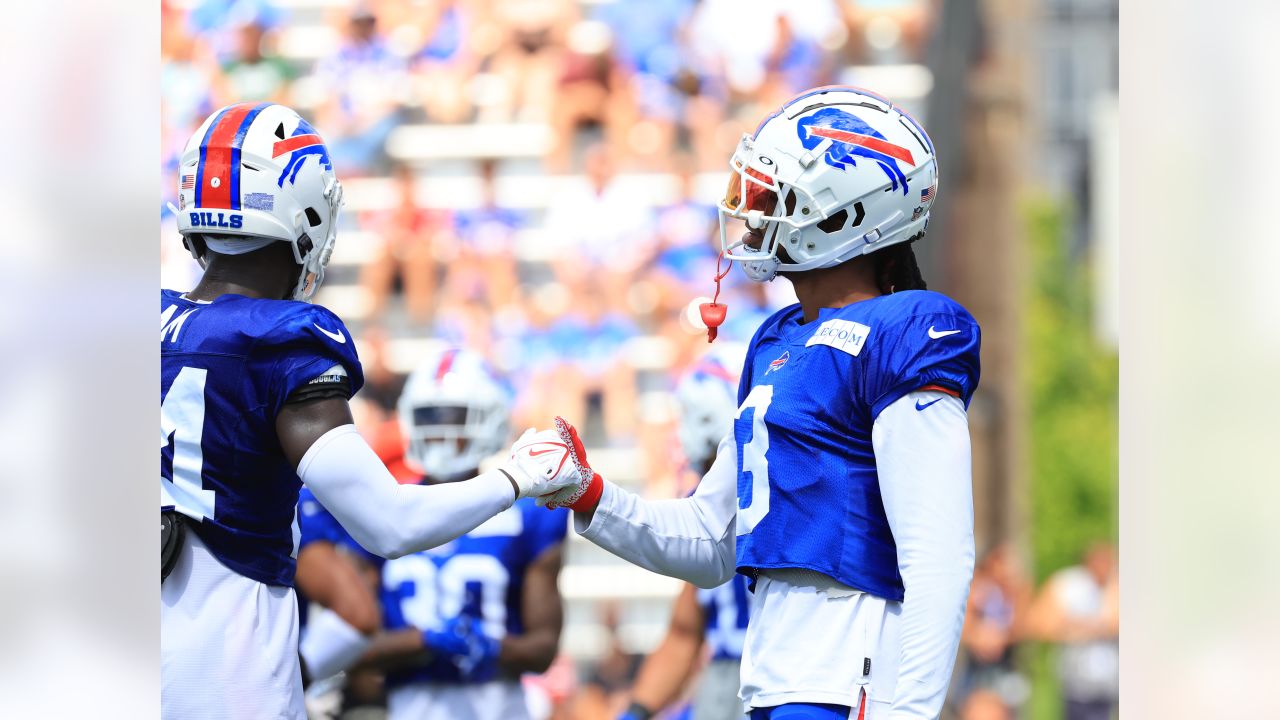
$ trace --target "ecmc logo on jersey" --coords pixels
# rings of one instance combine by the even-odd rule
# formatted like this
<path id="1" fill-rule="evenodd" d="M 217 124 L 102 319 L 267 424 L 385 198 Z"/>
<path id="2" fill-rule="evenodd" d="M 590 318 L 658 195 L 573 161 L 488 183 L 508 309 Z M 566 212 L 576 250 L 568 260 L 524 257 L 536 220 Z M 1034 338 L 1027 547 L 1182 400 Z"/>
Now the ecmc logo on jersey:
<path id="1" fill-rule="evenodd" d="M 855 156 L 867 158 L 877 162 L 892 184 L 891 189 L 895 191 L 900 188 L 905 196 L 908 190 L 908 181 L 898 164 L 899 160 L 915 167 L 914 157 L 909 149 L 892 143 L 860 118 L 841 109 L 826 107 L 798 121 L 797 132 L 804 148 L 812 150 L 825 140 L 833 141 L 822 157 L 830 166 L 846 171 L 849 165 L 856 166 Z"/>
<path id="2" fill-rule="evenodd" d="M 191 227 L 212 227 L 238 229 L 243 227 L 243 216 L 235 213 L 191 212 L 189 214 Z"/>
<path id="3" fill-rule="evenodd" d="M 287 152 L 291 154 L 288 162 L 278 178 L 278 186 L 282 187 L 286 177 L 292 185 L 300 169 L 308 157 L 314 155 L 322 167 L 332 170 L 331 161 L 326 147 L 316 130 L 304 120 L 300 120 L 299 124 L 290 138 L 277 141 L 273 146 L 273 158 L 278 157 Z"/>

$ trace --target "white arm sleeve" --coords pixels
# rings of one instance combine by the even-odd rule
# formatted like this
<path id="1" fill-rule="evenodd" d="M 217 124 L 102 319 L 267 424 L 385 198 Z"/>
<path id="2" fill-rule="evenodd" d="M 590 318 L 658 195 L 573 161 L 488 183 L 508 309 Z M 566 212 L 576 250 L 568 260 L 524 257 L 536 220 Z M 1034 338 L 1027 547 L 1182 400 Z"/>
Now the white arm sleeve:
<path id="1" fill-rule="evenodd" d="M 883 503 L 896 545 L 899 568 L 906 591 L 902 607 L 900 665 L 890 715 L 894 720 L 937 718 L 943 706 L 957 653 L 975 561 L 970 444 L 965 407 L 958 398 L 936 391 L 914 391 L 882 410 L 873 426 L 872 438 Z"/>
<path id="2" fill-rule="evenodd" d="M 321 502 L 362 547 L 380 556 L 394 558 L 437 546 L 463 535 L 514 503 L 514 490 L 506 475 L 494 470 L 467 481 L 437 485 L 400 485 L 353 426 L 348 424 L 327 431 L 307 450 L 298 467 L 298 475 Z"/>
<path id="3" fill-rule="evenodd" d="M 681 499 L 649 501 L 606 481 L 595 514 L 575 513 L 575 530 L 583 536 L 622 558 L 651 571 L 685 580 L 702 588 L 713 588 L 731 579 L 736 569 L 735 534 L 737 464 L 734 440 L 729 436 L 720 442 L 716 460 L 691 497 Z"/>

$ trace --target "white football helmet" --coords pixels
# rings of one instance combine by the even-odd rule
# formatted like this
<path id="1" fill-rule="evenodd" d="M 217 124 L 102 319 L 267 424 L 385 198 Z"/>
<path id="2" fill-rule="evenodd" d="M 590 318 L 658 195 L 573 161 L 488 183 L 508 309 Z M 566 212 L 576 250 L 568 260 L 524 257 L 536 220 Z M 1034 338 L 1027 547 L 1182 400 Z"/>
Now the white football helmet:
<path id="1" fill-rule="evenodd" d="M 481 461 L 505 448 L 509 438 L 510 407 L 512 395 L 507 385 L 480 355 L 470 351 L 451 348 L 431 354 L 410 376 L 399 399 L 397 409 L 406 445 L 405 460 L 408 466 L 436 481 L 451 481 L 464 479 L 478 468 Z"/>
<path id="2" fill-rule="evenodd" d="M 309 301 L 320 284 L 335 241 L 338 216 L 342 200 L 342 188 L 333 171 L 328 150 L 314 128 L 290 108 L 270 103 L 243 103 L 222 108 L 208 117 L 188 142 L 182 156 L 179 174 L 178 228 L 190 253 L 204 267 L 208 236 L 244 236 L 244 242 L 218 241 L 213 250 L 235 254 L 263 247 L 269 239 L 289 242 L 301 271 L 292 298 Z"/>
<path id="3" fill-rule="evenodd" d="M 893 244 L 910 240 L 924 232 L 937 191 L 938 178 L 934 148 L 923 127 L 898 107 L 878 95 L 854 87 L 828 86 L 797 96 L 763 121 L 753 135 L 744 135 L 730 161 L 732 173 L 726 195 L 719 204 L 721 242 L 726 258 L 740 262 L 751 280 L 771 281 L 779 271 L 799 271 L 830 267 Z M 742 219 L 750 228 L 763 230 L 763 242 L 758 249 L 727 238 L 726 219 Z"/>
<path id="4" fill-rule="evenodd" d="M 737 400 L 739 378 L 745 358 L 745 347 L 740 344 L 722 343 L 702 357 L 677 385 L 675 395 L 679 408 L 680 421 L 677 434 L 686 458 L 693 468 L 700 470 L 714 459 L 719 443 L 732 429 L 738 405 Z"/>

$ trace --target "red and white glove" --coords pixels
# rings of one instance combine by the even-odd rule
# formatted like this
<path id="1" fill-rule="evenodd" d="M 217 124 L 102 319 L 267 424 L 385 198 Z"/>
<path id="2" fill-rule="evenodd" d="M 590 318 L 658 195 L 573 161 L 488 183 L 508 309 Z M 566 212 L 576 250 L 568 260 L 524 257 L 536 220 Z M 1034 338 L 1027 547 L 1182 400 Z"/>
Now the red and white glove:
<path id="1" fill-rule="evenodd" d="M 561 417 L 557 416 L 554 420 L 556 428 L 560 438 L 570 450 L 569 461 L 574 465 L 581 480 L 577 486 L 566 487 L 551 493 L 541 495 L 537 500 L 537 505 L 551 509 L 567 507 L 575 511 L 589 511 L 595 507 L 601 496 L 603 488 L 603 481 L 600 475 L 592 470 L 587 461 L 586 452 L 575 428 Z"/>
<path id="2" fill-rule="evenodd" d="M 575 491 L 584 483 L 577 463 L 573 461 L 574 452 L 570 443 L 559 430 L 536 431 L 529 427 L 512 446 L 509 460 L 500 467 L 518 487 L 517 499 L 527 497 L 537 497 L 564 490 Z"/>

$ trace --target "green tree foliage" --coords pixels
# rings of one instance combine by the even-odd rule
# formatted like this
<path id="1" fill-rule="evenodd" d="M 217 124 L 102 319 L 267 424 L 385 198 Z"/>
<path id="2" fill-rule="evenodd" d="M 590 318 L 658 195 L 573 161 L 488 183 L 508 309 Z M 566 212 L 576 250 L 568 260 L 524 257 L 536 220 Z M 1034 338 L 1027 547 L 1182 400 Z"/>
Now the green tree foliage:
<path id="1" fill-rule="evenodd" d="M 1091 302 L 1092 288 L 1086 263 L 1069 252 L 1067 237 L 1068 223 L 1062 205 L 1045 201 L 1030 202 L 1026 211 L 1031 278 L 1024 333 L 1030 420 L 1029 454 L 1030 536 L 1036 581 L 1040 581 L 1056 570 L 1077 562 L 1090 541 L 1115 538 L 1118 465 L 1118 358 L 1115 352 L 1098 344 L 1092 330 Z"/>
<path id="2" fill-rule="evenodd" d="M 1118 358 L 1115 352 L 1098 344 L 1092 331 L 1091 301 L 1092 291 L 1087 263 L 1069 251 L 1067 217 L 1062 205 L 1041 199 L 1028 204 L 1025 215 L 1031 277 L 1028 286 L 1024 337 L 1030 420 L 1029 453 L 1030 542 L 1037 586 L 1056 570 L 1077 563 L 1091 541 L 1115 538 L 1118 466 Z M 1057 720 L 1063 715 L 1054 668 L 1054 648 L 1030 642 L 1022 655 L 1033 689 L 1026 715 L 1033 720 Z"/>

